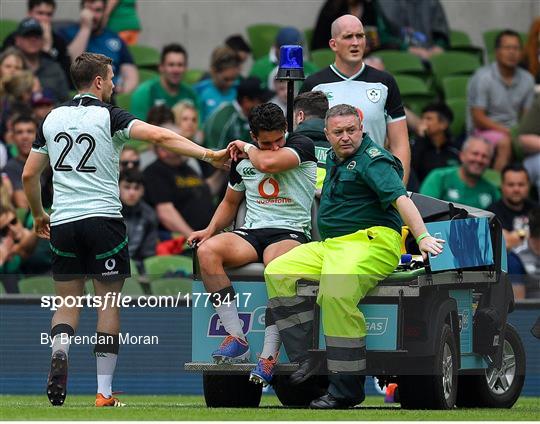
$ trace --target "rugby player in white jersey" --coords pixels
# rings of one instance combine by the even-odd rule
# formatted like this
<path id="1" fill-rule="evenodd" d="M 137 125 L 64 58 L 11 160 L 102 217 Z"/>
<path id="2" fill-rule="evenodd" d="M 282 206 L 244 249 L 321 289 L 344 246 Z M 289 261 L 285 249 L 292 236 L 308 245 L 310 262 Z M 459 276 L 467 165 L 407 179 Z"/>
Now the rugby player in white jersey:
<path id="1" fill-rule="evenodd" d="M 53 109 L 42 123 L 23 172 L 24 189 L 30 205 L 38 237 L 49 238 L 53 253 L 52 268 L 57 296 L 64 299 L 70 296 L 82 296 L 86 279 L 92 277 L 96 296 L 109 300 L 104 308 L 98 308 L 97 341 L 94 350 L 97 362 L 97 384 L 96 406 L 122 406 L 119 400 L 112 396 L 112 383 L 119 347 L 119 308 L 110 302 L 111 295 L 120 293 L 125 279 L 131 275 L 125 223 L 122 218 L 118 184 L 119 172 L 119 156 L 124 143 L 130 138 L 149 141 L 179 154 L 205 160 L 217 167 L 223 167 L 229 156 L 226 150 L 215 152 L 204 148 L 169 130 L 145 123 L 123 110 L 108 103 L 114 88 L 111 59 L 103 55 L 83 53 L 71 65 L 71 77 L 79 92 L 73 99 Z M 52 349 L 51 366 L 47 384 L 47 394 L 52 405 L 63 405 L 67 391 L 67 375 L 70 340 L 78 326 L 80 308 L 62 305 L 53 315 L 51 327 Z M 51 217 L 43 210 L 40 192 L 40 175 L 49 162 L 53 170 L 54 199 Z"/>

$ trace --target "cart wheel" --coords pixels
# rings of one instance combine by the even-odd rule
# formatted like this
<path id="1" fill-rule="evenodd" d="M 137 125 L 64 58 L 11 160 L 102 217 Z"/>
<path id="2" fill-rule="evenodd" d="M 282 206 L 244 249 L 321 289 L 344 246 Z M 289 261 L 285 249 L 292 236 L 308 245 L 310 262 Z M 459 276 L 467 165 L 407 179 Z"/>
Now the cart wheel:
<path id="1" fill-rule="evenodd" d="M 520 396 L 525 378 L 525 371 L 526 361 L 524 348 L 520 338 L 515 328 L 508 323 L 505 330 L 505 338 L 503 348 L 503 360 L 501 369 L 493 368 L 488 368 L 482 375 L 464 375 L 459 377 L 459 389 L 457 402 L 458 406 L 471 407 L 511 408 Z"/>
<path id="2" fill-rule="evenodd" d="M 458 380 L 457 375 L 457 351 L 455 338 L 453 332 L 448 324 L 444 324 L 441 335 L 437 351 L 433 359 L 436 365 L 436 375 L 419 375 L 410 376 L 408 375 L 400 376 L 398 385 L 401 405 L 403 409 L 452 409 L 456 401 Z"/>
<path id="3" fill-rule="evenodd" d="M 328 380 L 326 376 L 313 376 L 303 383 L 294 386 L 289 383 L 289 376 L 283 375 L 277 375 L 273 377 L 272 386 L 279 400 L 284 406 L 299 407 L 308 407 L 311 401 L 324 395 L 328 387 Z"/>
<path id="4" fill-rule="evenodd" d="M 262 392 L 262 386 L 250 383 L 248 375 L 220 375 L 203 373 L 203 386 L 205 399 L 207 407 L 240 407 L 238 408 L 258 407 L 260 403 Z"/>

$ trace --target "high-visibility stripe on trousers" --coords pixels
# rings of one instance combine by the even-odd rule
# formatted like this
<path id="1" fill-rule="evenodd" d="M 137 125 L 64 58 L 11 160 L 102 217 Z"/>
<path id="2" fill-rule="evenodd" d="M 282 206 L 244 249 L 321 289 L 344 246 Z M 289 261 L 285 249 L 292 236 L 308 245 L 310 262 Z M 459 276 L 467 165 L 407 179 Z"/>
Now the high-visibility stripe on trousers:
<path id="1" fill-rule="evenodd" d="M 272 261 L 265 269 L 265 276 L 269 297 L 269 306 L 275 319 L 288 355 L 294 361 L 294 357 L 303 355 L 297 351 L 309 347 L 313 316 L 309 309 L 311 303 L 308 298 L 299 297 L 296 293 L 296 282 L 300 279 L 319 281 L 319 290 L 316 302 L 321 306 L 323 328 L 327 346 L 328 369 L 332 372 L 351 374 L 365 369 L 365 342 L 366 330 L 365 319 L 357 305 L 377 283 L 393 272 L 399 262 L 401 235 L 387 227 L 377 226 L 340 237 L 330 238 L 320 242 L 313 242 L 301 245 Z"/>

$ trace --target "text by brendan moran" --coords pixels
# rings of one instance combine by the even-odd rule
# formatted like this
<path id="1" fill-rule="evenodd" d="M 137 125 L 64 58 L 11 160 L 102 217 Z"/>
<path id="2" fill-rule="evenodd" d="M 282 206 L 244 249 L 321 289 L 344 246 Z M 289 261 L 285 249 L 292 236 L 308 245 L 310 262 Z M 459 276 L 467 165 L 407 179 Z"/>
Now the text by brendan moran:
<path id="1" fill-rule="evenodd" d="M 84 335 L 80 336 L 78 335 L 70 336 L 66 333 L 62 333 L 58 336 L 61 337 L 60 342 L 61 344 L 82 345 L 90 345 L 103 344 L 110 345 L 114 344 L 114 337 L 110 335 Z M 118 341 L 120 345 L 155 345 L 159 344 L 159 337 L 155 335 L 149 336 L 150 335 L 138 336 L 127 333 L 119 333 L 119 339 Z M 41 345 L 48 345 L 52 348 L 53 338 L 47 333 L 41 333 L 40 339 Z"/>

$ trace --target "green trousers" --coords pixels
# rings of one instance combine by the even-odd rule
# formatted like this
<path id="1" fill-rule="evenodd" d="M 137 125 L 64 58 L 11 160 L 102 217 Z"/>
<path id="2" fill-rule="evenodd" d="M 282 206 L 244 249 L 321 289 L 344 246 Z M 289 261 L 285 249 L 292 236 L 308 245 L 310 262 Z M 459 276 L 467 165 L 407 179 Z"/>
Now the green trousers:
<path id="1" fill-rule="evenodd" d="M 269 298 L 268 306 L 280 331 L 285 348 L 291 361 L 299 362 L 307 358 L 312 335 L 313 305 L 309 298 L 297 296 L 296 284 L 299 279 L 319 281 L 317 301 L 321 308 L 323 329 L 326 345 L 328 370 L 333 373 L 350 374 L 358 374 L 365 369 L 365 346 L 366 326 L 365 319 L 358 307 L 359 303 L 378 282 L 394 271 L 399 262 L 401 235 L 388 227 L 376 226 L 347 235 L 301 245 L 272 261 L 265 269 L 265 277 Z"/>

